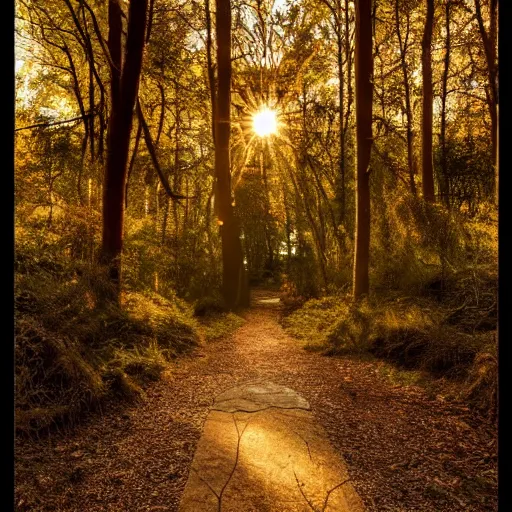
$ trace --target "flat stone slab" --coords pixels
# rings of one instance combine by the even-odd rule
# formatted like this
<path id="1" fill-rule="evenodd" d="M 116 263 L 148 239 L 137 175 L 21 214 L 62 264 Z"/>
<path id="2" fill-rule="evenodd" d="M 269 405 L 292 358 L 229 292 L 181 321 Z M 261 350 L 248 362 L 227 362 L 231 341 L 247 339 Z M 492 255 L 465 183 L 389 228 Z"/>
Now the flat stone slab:
<path id="1" fill-rule="evenodd" d="M 284 409 L 304 409 L 309 410 L 309 403 L 292 389 L 269 382 L 253 382 L 232 388 L 221 394 L 216 399 L 212 410 L 227 412 L 256 412 L 274 407 Z"/>
<path id="2" fill-rule="evenodd" d="M 307 401 L 291 389 L 268 382 L 246 384 L 227 391 L 219 396 L 205 423 L 203 434 L 198 444 L 189 476 L 179 508 L 179 512 L 335 512 L 363 512 L 365 507 L 351 484 L 345 464 L 331 446 L 322 427 L 315 422 Z"/>

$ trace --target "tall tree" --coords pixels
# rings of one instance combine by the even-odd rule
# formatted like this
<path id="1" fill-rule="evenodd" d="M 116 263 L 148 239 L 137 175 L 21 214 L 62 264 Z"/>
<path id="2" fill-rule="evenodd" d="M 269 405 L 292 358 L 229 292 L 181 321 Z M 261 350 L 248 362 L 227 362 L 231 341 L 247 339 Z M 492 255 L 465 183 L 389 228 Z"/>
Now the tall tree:
<path id="1" fill-rule="evenodd" d="M 355 74 L 356 86 L 356 134 L 357 154 L 356 177 L 356 233 L 354 261 L 353 295 L 356 300 L 369 293 L 369 257 L 370 235 L 370 197 L 369 178 L 370 170 L 369 166 L 372 143 L 373 64 L 372 23 L 372 0 L 359 0 L 356 4 Z"/>
<path id="2" fill-rule="evenodd" d="M 433 202 L 435 199 L 433 169 L 432 135 L 433 125 L 433 97 L 432 74 L 432 38 L 434 15 L 434 0 L 426 0 L 427 9 L 422 44 L 422 72 L 423 76 L 422 91 L 422 175 L 422 188 L 423 196 L 426 201 Z"/>
<path id="3" fill-rule="evenodd" d="M 483 18 L 481 4 L 481 0 L 475 0 L 475 12 L 484 49 L 486 61 L 488 78 L 488 90 L 486 88 L 487 102 L 491 119 L 491 138 L 492 160 L 495 170 L 495 199 L 497 204 L 498 198 L 498 180 L 499 176 L 498 161 L 498 73 L 497 52 L 496 48 L 497 42 L 497 10 L 498 0 L 489 0 L 489 29 L 486 29 Z"/>
<path id="4" fill-rule="evenodd" d="M 411 27 L 410 19 L 411 15 L 408 5 L 406 8 L 406 28 L 405 35 L 402 34 L 400 19 L 400 11 L 399 6 L 400 0 L 395 0 L 395 14 L 396 32 L 399 44 L 400 61 L 403 77 L 404 89 L 405 111 L 406 120 L 407 156 L 409 176 L 409 181 L 411 192 L 416 196 L 416 186 L 414 178 L 415 172 L 415 167 L 413 149 L 413 113 L 411 101 L 411 93 L 409 72 L 409 68 L 407 60 Z"/>
<path id="5" fill-rule="evenodd" d="M 450 208 L 450 182 L 448 172 L 447 138 L 446 134 L 447 128 L 447 109 L 448 81 L 450 68 L 451 50 L 451 14 L 452 0 L 445 0 L 445 30 L 446 34 L 445 39 L 444 57 L 443 61 L 444 65 L 442 76 L 441 109 L 440 143 L 441 147 L 441 165 L 442 173 L 440 181 L 440 186 L 442 197 L 447 207 Z"/>
<path id="6" fill-rule="evenodd" d="M 233 210 L 233 203 L 231 189 L 230 150 L 230 137 L 231 121 L 230 117 L 231 97 L 231 76 L 232 72 L 231 57 L 231 7 L 230 0 L 216 0 L 216 9 L 217 68 L 218 69 L 217 94 L 214 113 L 215 119 L 215 165 L 216 187 L 216 200 L 218 208 L 218 218 L 221 232 L 223 280 L 222 285 L 224 299 L 227 307 L 231 309 L 241 305 L 244 301 L 244 273 L 242 249 L 239 226 Z"/>
<path id="7" fill-rule="evenodd" d="M 343 31 L 344 25 L 346 30 L 345 37 L 345 44 L 349 50 L 349 43 L 348 22 L 343 20 L 341 0 L 336 0 L 332 2 L 329 0 L 322 0 L 332 14 L 332 25 L 336 36 L 338 81 L 339 82 L 338 95 L 339 108 L 338 112 L 339 118 L 339 170 L 338 185 L 336 191 L 336 195 L 339 205 L 339 220 L 342 224 L 345 219 L 345 212 L 346 208 L 345 201 L 345 188 L 346 160 L 345 156 L 346 152 L 345 144 L 346 130 L 344 126 L 344 89 L 345 85 L 343 61 L 344 51 Z M 348 17 L 348 2 L 345 2 L 345 16 Z M 348 57 L 350 52 L 345 52 L 347 56 L 347 66 L 350 65 Z"/>
<path id="8" fill-rule="evenodd" d="M 128 23 L 124 59 L 121 58 L 122 22 L 122 12 L 118 0 L 109 0 L 109 38 L 108 42 L 111 58 L 111 113 L 108 130 L 107 149 L 107 158 L 104 182 L 103 207 L 103 224 L 101 260 L 109 269 L 109 276 L 116 288 L 117 296 L 112 299 L 119 299 L 121 272 L 121 258 L 123 243 L 124 208 L 128 155 L 133 116 L 142 64 L 148 4 L 148 0 L 131 0 L 129 6 Z"/>

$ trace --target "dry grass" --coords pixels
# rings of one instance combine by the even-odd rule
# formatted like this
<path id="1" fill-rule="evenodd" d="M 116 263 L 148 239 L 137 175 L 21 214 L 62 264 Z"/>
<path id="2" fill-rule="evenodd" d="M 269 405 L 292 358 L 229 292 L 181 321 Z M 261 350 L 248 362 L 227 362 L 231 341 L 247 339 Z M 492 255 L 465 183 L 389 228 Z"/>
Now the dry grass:
<path id="1" fill-rule="evenodd" d="M 84 357 L 77 342 L 54 332 L 49 331 L 34 318 L 25 316 L 16 321 L 15 365 L 16 373 L 16 429 L 31 432 L 49 427 L 53 422 L 66 419 L 73 421 L 79 412 L 96 404 L 105 394 L 106 388 L 99 372 Z"/>
<path id="2" fill-rule="evenodd" d="M 51 261 L 42 266 L 34 264 L 29 257 L 16 275 L 16 428 L 19 433 L 36 434 L 58 425 L 76 421 L 81 414 L 96 407 L 111 397 L 128 401 L 137 400 L 151 382 L 158 380 L 171 361 L 205 341 L 216 339 L 233 331 L 243 323 L 243 319 L 237 315 L 212 311 L 200 319 L 194 317 L 194 306 L 170 293 L 166 298 L 156 293 L 125 290 L 122 295 L 121 306 L 100 301 L 110 284 L 100 270 L 74 265 L 66 265 L 59 261 Z"/>
<path id="3" fill-rule="evenodd" d="M 495 418 L 497 407 L 496 304 L 496 286 L 495 275 L 486 268 L 473 268 L 453 275 L 445 284 L 442 297 L 430 295 L 430 284 L 424 287 L 426 291 L 425 296 L 406 297 L 380 296 L 354 304 L 349 295 L 311 300 L 283 319 L 283 325 L 288 333 L 305 342 L 305 348 L 323 351 L 327 355 L 371 354 L 379 359 L 393 364 L 398 369 L 415 372 L 452 387 L 456 384 L 458 390 L 457 396 L 490 418 Z"/>
<path id="4" fill-rule="evenodd" d="M 485 415 L 494 421 L 497 417 L 498 411 L 498 390 L 497 386 L 498 380 L 498 364 L 496 334 L 494 333 L 489 344 L 485 345 L 478 353 L 472 366 L 468 374 L 465 387 L 463 394 L 464 399 L 470 403 Z"/>
<path id="5" fill-rule="evenodd" d="M 138 398 L 148 383 L 157 379 L 169 361 L 200 343 L 202 335 L 189 305 L 177 297 L 167 299 L 152 293 L 125 292 L 121 306 L 109 304 L 100 306 L 98 300 L 108 283 L 100 272 L 81 267 L 69 268 L 54 265 L 51 269 L 31 268 L 29 272 L 19 272 L 16 277 L 16 338 L 15 342 L 16 410 L 16 428 L 19 433 L 37 433 L 59 424 L 73 422 L 85 411 L 92 409 L 109 397 L 116 396 L 132 400 Z"/>

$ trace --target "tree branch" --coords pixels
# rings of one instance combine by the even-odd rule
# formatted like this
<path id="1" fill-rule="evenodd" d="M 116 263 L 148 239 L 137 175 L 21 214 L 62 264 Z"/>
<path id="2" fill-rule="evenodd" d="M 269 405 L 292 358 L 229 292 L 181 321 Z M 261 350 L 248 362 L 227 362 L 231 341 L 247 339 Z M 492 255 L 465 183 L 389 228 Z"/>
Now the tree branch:
<path id="1" fill-rule="evenodd" d="M 31 125 L 15 129 L 14 132 L 19 131 L 31 129 L 41 127 L 45 127 L 45 128 L 58 125 L 75 122 L 81 120 L 94 116 L 99 115 L 96 113 L 87 113 L 87 114 L 70 119 L 61 121 L 51 122 L 44 122 Z"/>
<path id="2" fill-rule="evenodd" d="M 195 197 L 184 196 L 177 194 L 172 191 L 168 181 L 163 172 L 158 161 L 154 144 L 147 124 L 142 111 L 139 99 L 138 98 L 136 108 L 138 117 L 144 134 L 144 138 L 154 166 L 160 179 L 162 185 L 168 196 L 180 204 L 179 199 L 191 199 Z"/>

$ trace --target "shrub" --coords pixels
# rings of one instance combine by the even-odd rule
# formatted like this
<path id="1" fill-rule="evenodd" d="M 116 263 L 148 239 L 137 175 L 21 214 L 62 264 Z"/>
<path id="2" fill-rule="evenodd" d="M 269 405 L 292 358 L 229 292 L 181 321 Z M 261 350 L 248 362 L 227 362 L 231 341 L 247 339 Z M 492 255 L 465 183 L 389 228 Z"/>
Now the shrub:
<path id="1" fill-rule="evenodd" d="M 465 314 L 460 308 L 454 310 L 451 305 L 459 290 L 466 289 L 466 274 L 462 273 L 456 279 L 449 282 L 452 295 L 448 294 L 444 303 L 435 299 L 422 297 L 397 298 L 390 295 L 354 303 L 350 296 L 332 296 L 306 301 L 303 306 L 284 318 L 282 322 L 287 332 L 305 343 L 305 348 L 320 350 L 326 355 L 355 354 L 362 355 L 366 352 L 392 363 L 399 368 L 418 371 L 440 381 L 446 379 L 457 386 L 459 395 L 474 407 L 492 418 L 496 416 L 497 387 L 496 324 L 489 316 L 485 325 L 477 314 L 479 328 L 471 321 L 472 328 L 468 330 L 468 318 L 473 319 L 475 309 L 467 308 L 474 313 Z M 486 303 L 480 293 L 490 282 L 482 276 L 473 282 L 480 284 L 481 288 L 476 290 L 474 297 L 479 296 L 481 303 Z"/>
<path id="2" fill-rule="evenodd" d="M 72 419 L 82 410 L 95 405 L 104 396 L 105 386 L 99 371 L 88 362 L 77 342 L 62 335 L 49 331 L 34 318 L 26 316 L 17 319 L 15 335 L 16 423 L 17 428 L 27 431 L 38 431 L 51 425 L 55 420 Z"/>
<path id="3" fill-rule="evenodd" d="M 495 334 L 489 332 L 488 338 L 489 342 L 481 348 L 475 358 L 474 364 L 470 370 L 466 380 L 462 396 L 470 404 L 493 421 L 497 418 L 498 410 L 498 368 L 497 343 Z"/>
<path id="4" fill-rule="evenodd" d="M 374 321 L 372 309 L 366 300 L 357 303 L 349 302 L 349 298 L 346 302 L 347 308 L 346 315 L 336 321 L 326 338 L 326 342 L 331 347 L 325 351 L 327 355 L 337 353 L 362 353 L 368 350 L 370 337 Z"/>
<path id="5" fill-rule="evenodd" d="M 214 341 L 231 333 L 243 325 L 245 321 L 243 318 L 232 312 L 222 313 L 212 315 L 207 315 L 200 320 L 200 329 L 203 334 L 205 341 Z"/>
<path id="6" fill-rule="evenodd" d="M 346 317 L 348 310 L 348 303 L 334 296 L 328 296 L 320 299 L 311 299 L 303 304 L 301 308 L 296 310 L 289 315 L 284 317 L 282 321 L 285 330 L 298 339 L 306 341 L 306 347 L 314 349 L 325 349 L 328 345 L 328 338 L 333 329 L 333 327 L 340 318 Z"/>

